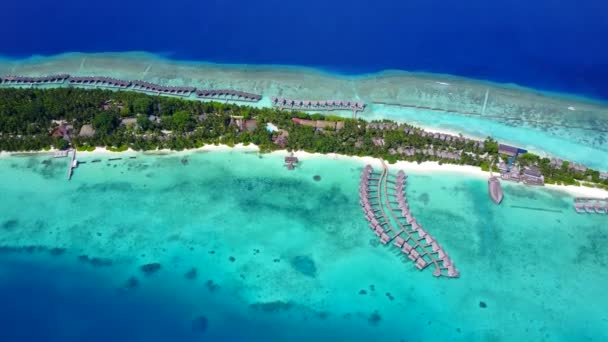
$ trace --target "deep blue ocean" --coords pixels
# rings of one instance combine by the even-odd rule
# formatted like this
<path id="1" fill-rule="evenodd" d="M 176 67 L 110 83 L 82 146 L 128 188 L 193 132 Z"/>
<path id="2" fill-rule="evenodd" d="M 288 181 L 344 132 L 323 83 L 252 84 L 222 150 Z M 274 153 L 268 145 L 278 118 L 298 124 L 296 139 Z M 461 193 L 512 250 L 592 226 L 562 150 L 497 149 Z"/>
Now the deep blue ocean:
<path id="1" fill-rule="evenodd" d="M 443 73 L 501 82 L 511 82 L 531 87 L 608 99 L 608 45 L 604 43 L 608 32 L 608 2 L 601 0 L 574 1 L 536 0 L 469 1 L 449 0 L 334 0 L 284 1 L 280 0 L 241 1 L 181 0 L 174 1 L 144 0 L 121 1 L 39 0 L 27 1 L 5 0 L 0 13 L 0 55 L 22 57 L 34 54 L 50 55 L 68 51 L 91 52 L 126 51 L 140 50 L 159 53 L 174 59 L 235 63 L 289 64 L 320 67 L 330 71 L 350 74 L 390 69 Z"/>

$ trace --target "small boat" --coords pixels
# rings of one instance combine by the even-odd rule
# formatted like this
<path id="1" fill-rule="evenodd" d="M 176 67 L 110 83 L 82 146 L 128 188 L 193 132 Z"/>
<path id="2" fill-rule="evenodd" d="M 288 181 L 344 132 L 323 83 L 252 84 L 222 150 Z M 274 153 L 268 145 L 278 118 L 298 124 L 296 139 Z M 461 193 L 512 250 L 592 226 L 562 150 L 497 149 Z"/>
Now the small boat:
<path id="1" fill-rule="evenodd" d="M 493 176 L 489 178 L 488 183 L 488 187 L 491 199 L 497 204 L 500 204 L 503 198 L 503 193 L 500 182 L 497 177 Z"/>

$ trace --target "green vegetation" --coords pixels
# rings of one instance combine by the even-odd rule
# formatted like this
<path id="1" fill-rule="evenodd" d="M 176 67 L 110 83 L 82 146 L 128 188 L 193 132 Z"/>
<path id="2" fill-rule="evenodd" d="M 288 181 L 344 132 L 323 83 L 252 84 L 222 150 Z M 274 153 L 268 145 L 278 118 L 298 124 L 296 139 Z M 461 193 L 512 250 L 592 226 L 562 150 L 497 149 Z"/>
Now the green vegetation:
<path id="1" fill-rule="evenodd" d="M 68 146 L 66 140 L 51 136 L 50 132 L 58 125 L 52 120 L 63 120 L 71 129 L 71 144 L 79 150 L 92 150 L 96 146 L 104 146 L 113 151 L 122 151 L 127 149 L 144 150 L 163 148 L 178 150 L 201 147 L 205 144 L 224 144 L 232 146 L 238 143 L 258 145 L 263 152 L 284 148 L 291 150 L 303 150 L 311 152 L 380 157 L 392 163 L 398 160 L 418 162 L 428 161 L 479 166 L 484 170 L 490 170 L 489 160 L 498 160 L 498 143 L 489 136 L 481 146 L 473 140 L 461 139 L 445 141 L 412 126 L 386 120 L 372 123 L 329 115 L 303 113 L 214 102 L 205 102 L 150 95 L 129 91 L 89 90 L 74 88 L 36 89 L 20 89 L 2 88 L 0 92 L 0 150 L 9 151 L 40 150 L 52 147 L 62 149 Z M 608 188 L 608 180 L 599 179 L 599 171 L 588 169 L 584 173 L 571 168 L 567 161 L 560 166 L 551 165 L 550 159 L 527 153 L 517 159 L 521 166 L 538 165 L 547 183 L 564 184 L 596 183 L 593 185 Z M 321 129 L 293 123 L 292 118 L 343 122 L 343 128 L 337 130 L 330 128 Z M 289 134 L 283 148 L 272 142 L 282 132 L 268 133 L 265 127 L 269 121 Z M 257 120 L 257 128 L 249 130 L 236 123 L 237 117 Z M 79 136 L 80 128 L 90 123 L 95 130 L 94 136 Z M 130 124 L 120 124 L 124 118 L 132 118 Z"/>

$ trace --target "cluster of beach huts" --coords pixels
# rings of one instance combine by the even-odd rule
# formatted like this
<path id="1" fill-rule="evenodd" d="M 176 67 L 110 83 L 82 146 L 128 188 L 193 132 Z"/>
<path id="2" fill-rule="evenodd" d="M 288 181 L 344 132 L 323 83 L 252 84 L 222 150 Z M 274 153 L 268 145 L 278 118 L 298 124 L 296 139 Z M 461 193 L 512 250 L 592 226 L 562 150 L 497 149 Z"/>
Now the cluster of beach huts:
<path id="1" fill-rule="evenodd" d="M 372 230 L 380 239 L 381 243 L 386 245 L 392 242 L 394 247 L 399 248 L 415 265 L 420 271 L 431 265 L 435 266 L 434 276 L 458 277 L 459 273 L 451 259 L 435 239 L 418 224 L 409 209 L 405 194 L 406 174 L 400 170 L 393 181 L 388 180 L 388 171 L 385 166 L 383 174 L 374 174 L 372 167 L 368 164 L 363 171 L 360 182 L 360 204 Z M 386 209 L 393 218 L 392 224 L 381 201 L 384 197 Z M 390 193 L 388 183 L 392 184 Z M 395 228 L 394 224 L 398 225 L 399 229 Z"/>
<path id="2" fill-rule="evenodd" d="M 574 198 L 574 207 L 577 213 L 591 213 L 604 214 L 608 213 L 608 198 L 601 199 L 599 198 Z"/>
<path id="3" fill-rule="evenodd" d="M 527 150 L 520 148 L 504 144 L 499 144 L 498 154 L 502 155 L 506 155 L 508 159 L 502 161 L 497 165 L 502 179 L 504 180 L 516 182 L 523 182 L 529 185 L 544 185 L 544 177 L 538 167 L 533 165 L 520 168 L 516 161 L 518 156 L 527 152 Z"/>
<path id="4" fill-rule="evenodd" d="M 589 169 L 584 165 L 571 162 L 568 162 L 567 169 L 571 171 L 583 174 Z M 555 168 L 558 169 L 562 167 L 563 167 L 564 163 L 563 159 L 553 158 L 550 161 L 550 165 Z M 604 172 L 600 171 L 598 176 L 600 180 L 604 180 L 608 179 L 608 172 Z M 587 178 L 591 179 L 591 175 Z"/>
<path id="5" fill-rule="evenodd" d="M 363 111 L 365 107 L 364 103 L 360 101 L 327 100 L 298 100 L 283 98 L 278 98 L 272 95 L 271 100 L 272 106 L 282 110 L 286 109 L 307 111 L 308 110 L 326 111 L 337 110 L 342 110 Z"/>
<path id="6" fill-rule="evenodd" d="M 453 142 L 459 142 L 463 143 L 472 142 L 474 143 L 476 148 L 482 150 L 486 147 L 483 141 L 466 138 L 461 136 L 457 136 L 448 134 L 428 132 L 422 129 L 417 128 L 413 128 L 409 126 L 405 125 L 400 125 L 395 123 L 377 122 L 371 122 L 366 125 L 366 130 L 378 130 L 382 131 L 387 130 L 401 130 L 407 135 L 419 134 L 421 137 L 433 139 L 442 142 L 450 143 Z"/>
<path id="7" fill-rule="evenodd" d="M 188 97 L 195 92 L 198 98 L 206 99 L 232 101 L 258 102 L 263 96 L 234 90 L 202 90 L 196 91 L 196 87 L 165 86 L 149 82 L 138 80 L 132 81 L 116 79 L 107 77 L 87 76 L 82 77 L 72 76 L 65 74 L 38 77 L 15 76 L 9 75 L 0 78 L 0 84 L 19 86 L 29 85 L 33 86 L 42 85 L 60 85 L 66 82 L 72 86 L 94 87 L 124 89 L 154 94 L 184 97 Z"/>

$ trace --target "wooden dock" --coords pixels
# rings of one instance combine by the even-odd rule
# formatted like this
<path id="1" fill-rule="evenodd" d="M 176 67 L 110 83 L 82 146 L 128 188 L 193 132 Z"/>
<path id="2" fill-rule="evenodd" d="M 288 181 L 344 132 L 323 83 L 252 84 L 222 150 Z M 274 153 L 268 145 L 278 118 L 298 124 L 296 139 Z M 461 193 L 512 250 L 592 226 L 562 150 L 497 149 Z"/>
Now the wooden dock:
<path id="1" fill-rule="evenodd" d="M 396 176 L 391 176 L 383 160 L 383 169 L 381 173 L 375 173 L 372 167 L 368 165 L 364 168 L 361 178 L 359 191 L 360 197 L 360 204 L 371 229 L 379 238 L 381 243 L 385 245 L 391 243 L 412 261 L 418 269 L 422 270 L 431 265 L 435 268 L 433 275 L 437 277 L 443 276 L 453 278 L 461 275 L 448 255 L 435 239 L 422 228 L 410 211 L 405 194 L 406 175 L 403 171 L 399 171 Z"/>
<path id="2" fill-rule="evenodd" d="M 285 157 L 284 162 L 285 162 L 284 166 L 287 167 L 288 170 L 294 170 L 297 165 L 299 161 L 297 157 L 296 158 L 292 152 L 290 155 Z"/>
<path id="3" fill-rule="evenodd" d="M 71 180 L 73 174 L 73 170 L 78 166 L 78 162 L 76 158 L 76 149 L 72 149 L 73 154 L 68 167 L 68 177 L 67 175 L 68 180 Z"/>

